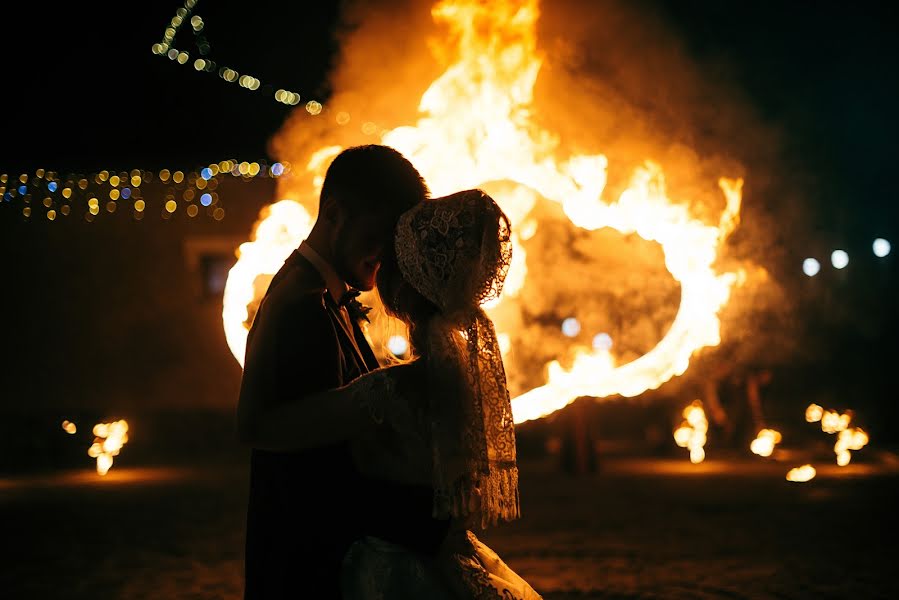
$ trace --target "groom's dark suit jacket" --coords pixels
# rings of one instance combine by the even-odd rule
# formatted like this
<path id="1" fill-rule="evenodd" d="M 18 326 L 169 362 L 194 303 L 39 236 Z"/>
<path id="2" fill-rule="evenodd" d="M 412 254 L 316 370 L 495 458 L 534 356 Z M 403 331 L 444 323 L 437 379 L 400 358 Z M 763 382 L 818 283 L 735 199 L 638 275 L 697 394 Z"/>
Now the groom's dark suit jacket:
<path id="1" fill-rule="evenodd" d="M 339 568 L 344 554 L 353 540 L 371 534 L 426 552 L 434 552 L 446 533 L 447 522 L 431 519 L 432 489 L 367 479 L 354 466 L 347 442 L 334 445 L 289 453 L 252 450 L 245 556 L 245 600 L 283 600 L 295 598 L 339 598 Z M 295 250 L 273 279 L 258 310 L 248 336 L 241 395 L 249 392 L 269 406 L 347 383 L 379 365 L 357 323 L 348 331 L 317 270 Z"/>

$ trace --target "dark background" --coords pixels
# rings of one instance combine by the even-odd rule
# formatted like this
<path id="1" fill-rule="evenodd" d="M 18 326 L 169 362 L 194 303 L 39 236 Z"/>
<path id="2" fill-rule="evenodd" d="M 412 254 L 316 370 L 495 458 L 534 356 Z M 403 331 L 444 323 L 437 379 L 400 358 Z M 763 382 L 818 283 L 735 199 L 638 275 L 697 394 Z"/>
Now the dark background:
<path id="1" fill-rule="evenodd" d="M 806 386 L 827 391 L 836 408 L 857 408 L 883 443 L 897 440 L 897 397 L 893 347 L 897 338 L 895 255 L 876 260 L 870 249 L 875 236 L 898 243 L 895 174 L 897 127 L 897 20 L 892 2 L 734 2 L 641 0 L 636 6 L 666 23 L 683 39 L 691 57 L 713 78 L 725 68 L 768 127 L 781 131 L 787 173 L 809 192 L 802 198 L 808 218 L 802 231 L 780 233 L 788 264 L 775 267 L 795 275 L 802 346 L 815 350 L 782 367 L 783 395 Z M 272 160 L 267 143 L 293 109 L 273 101 L 272 90 L 282 87 L 327 102 L 327 77 L 335 57 L 339 4 L 326 2 L 198 2 L 195 12 L 203 17 L 213 60 L 272 84 L 254 93 L 190 66 L 198 55 L 186 24 L 174 44 L 192 53 L 187 66 L 150 53 L 180 3 L 13 3 L 3 8 L 4 83 L 0 170 L 12 177 L 41 168 L 65 173 L 167 168 L 189 170 L 221 159 Z M 52 421 L 81 405 L 99 417 L 117 411 L 183 404 L 230 411 L 240 370 L 223 347 L 217 298 L 203 295 L 203 273 L 187 268 L 183 240 L 209 234 L 220 240 L 244 239 L 259 209 L 271 200 L 271 182 L 233 190 L 228 217 L 219 224 L 100 223 L 23 223 L 19 212 L 0 203 L 4 332 L 0 393 L 6 414 L 49 413 Z M 800 268 L 810 239 L 823 270 L 814 280 L 805 280 Z M 847 249 L 852 263 L 839 273 L 826 264 L 831 248 Z M 141 378 L 170 380 L 172 385 L 142 385 Z M 116 250 L 138 242 L 142 250 L 128 254 Z M 171 400 L 180 389 L 186 400 Z"/>

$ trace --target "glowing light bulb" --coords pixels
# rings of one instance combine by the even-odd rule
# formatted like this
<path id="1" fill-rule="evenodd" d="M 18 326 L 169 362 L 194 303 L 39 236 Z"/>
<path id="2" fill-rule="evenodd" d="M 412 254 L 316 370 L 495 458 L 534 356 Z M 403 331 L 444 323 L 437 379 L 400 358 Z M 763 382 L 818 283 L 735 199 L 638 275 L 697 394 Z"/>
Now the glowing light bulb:
<path id="1" fill-rule="evenodd" d="M 577 336 L 581 329 L 581 326 L 577 319 L 573 317 L 569 317 L 564 320 L 562 324 L 562 331 L 565 336 L 569 337 L 573 337 Z"/>
<path id="2" fill-rule="evenodd" d="M 322 106 L 319 102 L 315 101 L 309 101 L 306 105 L 307 112 L 311 115 L 316 115 L 320 114 L 322 110 Z"/>
<path id="3" fill-rule="evenodd" d="M 889 241 L 885 239 L 881 238 L 876 238 L 873 243 L 873 251 L 876 256 L 881 258 L 885 257 L 890 254 L 891 249 L 891 245 Z"/>
<path id="4" fill-rule="evenodd" d="M 806 258 L 803 262 L 803 271 L 806 276 L 812 277 L 819 273 L 821 267 L 819 261 L 813 258 Z"/>
<path id="5" fill-rule="evenodd" d="M 849 258 L 848 253 L 842 250 L 835 250 L 831 256 L 831 261 L 834 268 L 838 269 L 842 269 L 846 267 L 849 262 Z"/>
<path id="6" fill-rule="evenodd" d="M 396 356 L 400 357 L 406 354 L 409 349 L 409 344 L 407 339 L 401 335 L 393 335 L 388 339 L 387 346 L 390 352 Z"/>
<path id="7" fill-rule="evenodd" d="M 599 333 L 593 338 L 592 345 L 595 350 L 610 351 L 613 345 L 613 341 L 611 337 L 608 333 Z"/>

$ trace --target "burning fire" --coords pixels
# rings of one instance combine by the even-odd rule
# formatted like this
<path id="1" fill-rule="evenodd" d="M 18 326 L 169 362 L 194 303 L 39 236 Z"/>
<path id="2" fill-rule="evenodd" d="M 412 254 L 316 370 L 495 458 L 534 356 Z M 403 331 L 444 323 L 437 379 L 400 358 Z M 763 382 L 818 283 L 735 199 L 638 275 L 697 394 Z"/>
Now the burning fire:
<path id="1" fill-rule="evenodd" d="M 265 208 L 253 233 L 253 241 L 242 243 L 238 251 L 239 260 L 230 270 L 224 291 L 223 306 L 223 317 L 226 339 L 231 351 L 243 367 L 248 329 L 252 322 L 252 316 L 249 312 L 250 306 L 255 307 L 267 288 L 272 276 L 276 273 L 286 258 L 305 238 L 311 230 L 313 222 L 312 218 L 303 206 L 290 200 L 283 200 Z"/>
<path id="2" fill-rule="evenodd" d="M 750 447 L 751 451 L 759 456 L 768 457 L 772 454 L 775 446 L 781 442 L 782 436 L 778 431 L 766 428 L 759 431 L 756 438 L 751 442 Z"/>
<path id="3" fill-rule="evenodd" d="M 106 475 L 113 463 L 113 457 L 118 455 L 121 449 L 128 440 L 128 424 L 124 419 L 109 423 L 99 423 L 94 426 L 93 433 L 96 437 L 94 442 L 88 451 L 88 455 L 96 459 L 96 466 L 98 474 L 102 476 Z"/>
<path id="4" fill-rule="evenodd" d="M 811 464 L 807 464 L 800 467 L 793 468 L 787 473 L 786 478 L 788 481 L 797 482 L 805 482 L 809 481 L 816 476 L 816 470 Z"/>
<path id="5" fill-rule="evenodd" d="M 806 410 L 805 417 L 807 422 L 811 423 L 814 422 L 818 422 L 822 420 L 824 412 L 823 408 L 819 405 L 815 404 L 811 404 Z"/>
<path id="6" fill-rule="evenodd" d="M 837 465 L 842 466 L 847 465 L 851 459 L 850 450 L 859 450 L 865 446 L 868 442 L 868 435 L 861 428 L 853 428 L 851 429 L 845 429 L 839 432 L 834 448 L 837 458 Z"/>
<path id="7" fill-rule="evenodd" d="M 691 462 L 695 464 L 702 462 L 705 458 L 704 446 L 707 440 L 708 422 L 701 401 L 697 399 L 685 408 L 682 413 L 685 420 L 682 424 L 674 433 L 674 438 L 679 447 L 689 448 Z"/>
<path id="8" fill-rule="evenodd" d="M 742 180 L 719 179 L 725 207 L 717 223 L 704 223 L 683 203 L 676 203 L 668 198 L 663 167 L 648 160 L 631 174 L 629 186 L 616 198 L 604 197 L 610 161 L 602 153 L 559 156 L 559 137 L 535 124 L 532 92 L 543 62 L 535 34 L 539 13 L 537 0 L 482 2 L 471 0 L 443 0 L 431 9 L 435 22 L 449 29 L 447 55 L 456 59 L 422 94 L 417 123 L 383 132 L 382 143 L 397 148 L 415 164 L 436 196 L 495 182 L 509 182 L 514 185 L 494 196 L 513 222 L 513 261 L 502 297 L 489 306 L 505 351 L 516 343 L 512 332 L 522 316 L 520 294 L 529 271 L 523 242 L 535 234 L 540 225 L 531 213 L 540 197 L 558 204 L 573 226 L 591 231 L 607 227 L 661 244 L 667 268 L 681 286 L 681 306 L 667 334 L 647 354 L 621 365 L 607 347 L 579 350 L 568 369 L 557 360 L 548 363 L 546 383 L 512 399 L 515 423 L 538 418 L 560 409 L 579 397 L 636 396 L 684 373 L 695 351 L 720 344 L 719 314 L 740 274 L 717 271 L 714 265 L 724 242 L 739 222 Z M 238 262 L 231 271 L 225 291 L 223 318 L 228 343 L 238 362 L 243 362 L 247 330 L 252 318 L 249 308 L 261 297 L 269 278 L 311 229 L 311 215 L 296 201 L 283 201 L 273 205 L 257 226 L 251 241 L 240 246 Z M 327 146 L 314 153 L 306 168 L 314 186 L 301 194 L 313 198 L 329 161 L 342 147 Z M 702 461 L 702 442 L 691 445 L 691 460 Z M 698 436 L 698 422 L 690 424 Z"/>
<path id="9" fill-rule="evenodd" d="M 835 433 L 843 431 L 848 427 L 851 417 L 849 414 L 841 414 L 835 411 L 828 410 L 823 413 L 821 420 L 822 431 L 826 433 Z"/>
<path id="10" fill-rule="evenodd" d="M 822 431 L 829 434 L 838 434 L 834 447 L 834 451 L 836 455 L 836 461 L 839 466 L 846 466 L 851 460 L 850 450 L 859 450 L 868 444 L 869 438 L 865 431 L 857 427 L 849 427 L 852 417 L 850 413 L 840 413 L 834 410 L 826 410 L 816 404 L 811 404 L 806 411 L 806 421 L 811 422 L 820 422 Z"/>

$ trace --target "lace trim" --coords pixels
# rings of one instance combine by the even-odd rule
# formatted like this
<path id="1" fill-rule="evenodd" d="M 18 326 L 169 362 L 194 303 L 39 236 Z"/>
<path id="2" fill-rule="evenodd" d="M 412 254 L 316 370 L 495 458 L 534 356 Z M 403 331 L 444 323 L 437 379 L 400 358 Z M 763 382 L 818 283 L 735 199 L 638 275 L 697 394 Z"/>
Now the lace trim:
<path id="1" fill-rule="evenodd" d="M 430 428 L 433 464 L 434 514 L 478 521 L 482 527 L 520 517 L 514 428 L 504 369 L 493 324 L 479 305 L 500 295 L 511 261 L 511 225 L 497 203 L 481 190 L 468 190 L 419 204 L 402 215 L 397 224 L 395 247 L 398 264 L 405 280 L 442 311 L 429 322 L 427 332 L 427 364 Z"/>
<path id="2" fill-rule="evenodd" d="M 520 505 L 518 481 L 518 467 L 513 467 L 494 468 L 474 479 L 466 478 L 457 479 L 448 489 L 435 490 L 435 498 L 433 516 L 438 519 L 450 516 L 478 515 L 480 528 L 486 528 L 502 521 L 510 521 L 520 518 Z"/>
<path id="3" fill-rule="evenodd" d="M 480 190 L 467 190 L 442 198 L 424 201 L 402 215 L 397 223 L 395 241 L 396 256 L 404 277 L 417 291 L 446 312 L 480 305 L 489 300 L 499 297 L 511 263 L 511 226 L 507 217 L 491 197 Z"/>

